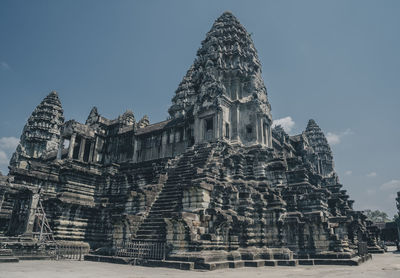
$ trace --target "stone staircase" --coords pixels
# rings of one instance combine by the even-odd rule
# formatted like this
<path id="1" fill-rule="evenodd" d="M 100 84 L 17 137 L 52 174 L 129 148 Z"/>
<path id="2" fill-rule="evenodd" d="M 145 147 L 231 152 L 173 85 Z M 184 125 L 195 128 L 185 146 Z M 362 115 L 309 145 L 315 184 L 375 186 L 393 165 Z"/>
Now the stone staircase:
<path id="1" fill-rule="evenodd" d="M 147 217 L 138 229 L 135 240 L 152 241 L 166 241 L 166 230 L 164 218 L 172 218 L 173 213 L 182 211 L 183 187 L 191 183 L 192 179 L 198 177 L 197 169 L 205 166 L 212 152 L 212 147 L 208 144 L 200 144 L 187 149 L 178 160 L 175 167 L 171 168 L 168 172 L 168 179 L 153 205 Z"/>

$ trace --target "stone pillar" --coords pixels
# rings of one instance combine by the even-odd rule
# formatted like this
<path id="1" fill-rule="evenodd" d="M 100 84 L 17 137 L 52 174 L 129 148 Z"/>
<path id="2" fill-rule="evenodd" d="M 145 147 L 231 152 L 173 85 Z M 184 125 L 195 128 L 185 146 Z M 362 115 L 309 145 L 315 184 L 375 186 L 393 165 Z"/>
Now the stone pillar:
<path id="1" fill-rule="evenodd" d="M 263 138 L 263 144 L 267 146 L 268 146 L 268 134 L 267 125 L 264 119 L 262 122 L 262 128 L 263 134 L 262 132 Z"/>
<path id="2" fill-rule="evenodd" d="M 255 138 L 257 140 L 255 140 L 257 144 L 259 141 L 259 133 L 260 135 L 259 128 L 259 116 L 260 115 L 256 114 L 255 129 Z"/>
<path id="3" fill-rule="evenodd" d="M 235 138 L 238 142 L 240 139 L 240 134 L 239 132 L 240 128 L 239 124 L 240 126 L 240 115 L 239 108 L 237 105 L 235 109 L 236 110 L 235 113 L 235 119 L 234 117 L 235 125 L 235 131 L 232 127 L 232 133 L 234 130 L 235 134 L 233 137 L 234 140 Z"/>
<path id="4" fill-rule="evenodd" d="M 62 152 L 64 144 L 64 138 L 62 137 L 61 136 L 58 148 L 57 156 L 57 160 L 61 160 L 62 156 Z"/>
<path id="5" fill-rule="evenodd" d="M 96 135 L 94 142 L 92 142 L 92 146 L 91 147 L 92 151 L 90 152 L 89 161 L 92 162 L 97 162 L 96 159 L 97 161 L 96 154 L 97 154 L 96 151 L 98 143 L 98 138 Z M 93 145 L 93 150 L 92 148 Z"/>
<path id="6" fill-rule="evenodd" d="M 268 140 L 268 143 L 269 147 L 273 148 L 271 147 L 273 147 L 272 142 L 272 137 L 271 126 L 269 123 L 267 126 L 268 138 L 267 136 Z"/>
<path id="7" fill-rule="evenodd" d="M 195 119 L 194 126 L 194 136 L 195 144 L 199 143 L 200 141 L 200 120 L 197 116 Z"/>
<path id="8" fill-rule="evenodd" d="M 224 125 L 223 116 L 223 112 L 222 110 L 218 112 L 218 116 L 219 118 L 218 123 L 219 137 L 217 138 L 222 139 L 224 138 Z"/>
<path id="9" fill-rule="evenodd" d="M 89 152 L 88 162 L 92 162 L 92 159 L 94 150 L 95 142 L 91 141 L 90 143 L 90 147 Z"/>
<path id="10" fill-rule="evenodd" d="M 203 142 L 205 138 L 206 134 L 205 136 L 205 123 L 204 119 L 199 119 L 199 128 L 198 126 L 199 130 L 198 129 L 199 133 L 199 142 Z"/>
<path id="11" fill-rule="evenodd" d="M 213 138 L 211 139 L 215 140 L 213 139 L 218 139 L 219 137 L 219 115 L 218 111 L 216 111 L 213 118 Z"/>
<path id="12" fill-rule="evenodd" d="M 68 154 L 68 158 L 71 159 L 73 158 L 74 145 L 75 145 L 76 134 L 74 132 L 71 136 L 70 141 Z"/>
<path id="13" fill-rule="evenodd" d="M 138 162 L 138 139 L 139 138 L 135 137 L 134 142 L 134 152 L 133 159 L 132 159 L 134 163 Z"/>
<path id="14" fill-rule="evenodd" d="M 187 141 L 187 140 L 189 137 L 187 133 L 187 127 L 185 124 L 183 127 L 183 137 L 182 135 L 183 141 Z"/>
<path id="15" fill-rule="evenodd" d="M 86 139 L 82 137 L 80 142 L 80 146 L 79 151 L 78 160 L 83 161 L 83 158 L 85 149 Z"/>
<path id="16" fill-rule="evenodd" d="M 264 146 L 264 121 L 261 117 L 260 119 L 260 144 L 263 144 Z"/>

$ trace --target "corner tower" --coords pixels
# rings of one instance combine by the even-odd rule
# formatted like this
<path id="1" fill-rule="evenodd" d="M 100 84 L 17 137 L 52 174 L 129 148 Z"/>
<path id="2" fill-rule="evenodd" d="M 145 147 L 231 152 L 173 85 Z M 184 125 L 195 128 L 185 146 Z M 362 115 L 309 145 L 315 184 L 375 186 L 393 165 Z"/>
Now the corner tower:
<path id="1" fill-rule="evenodd" d="M 328 142 L 324 134 L 320 128 L 314 120 L 310 119 L 307 125 L 305 132 L 304 132 L 307 138 L 310 145 L 313 149 L 315 154 L 315 158 L 313 162 L 315 166 L 318 173 L 325 177 L 334 175 L 334 165 L 332 152 Z"/>
<path id="2" fill-rule="evenodd" d="M 24 127 L 22 134 L 20 138 L 20 142 L 16 150 L 11 159 L 10 164 L 13 167 L 26 168 L 26 161 L 30 159 L 36 159 L 52 153 L 56 156 L 60 141 L 61 127 L 64 122 L 63 110 L 57 92 L 53 91 L 45 97 L 41 103 L 35 108 Z"/>
<path id="3" fill-rule="evenodd" d="M 169 112 L 172 118 L 179 118 L 183 117 L 191 119 L 194 123 L 193 132 L 196 143 L 221 139 L 240 142 L 246 145 L 253 144 L 261 144 L 271 147 L 271 127 L 272 121 L 266 88 L 261 75 L 261 65 L 250 35 L 231 12 L 225 12 L 216 20 L 197 53 L 197 57 L 180 84 L 173 99 Z"/>

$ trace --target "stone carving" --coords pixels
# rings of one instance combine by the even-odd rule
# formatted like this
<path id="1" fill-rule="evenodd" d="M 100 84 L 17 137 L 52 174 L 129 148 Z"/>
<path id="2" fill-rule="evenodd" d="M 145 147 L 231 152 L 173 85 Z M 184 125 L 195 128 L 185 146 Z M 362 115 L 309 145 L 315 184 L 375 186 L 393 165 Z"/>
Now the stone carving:
<path id="1" fill-rule="evenodd" d="M 191 267 L 210 269 L 219 267 L 267 264 L 291 265 L 299 263 L 312 264 L 316 261 L 334 264 L 333 258 L 352 264 L 363 260 L 358 251 L 359 242 L 367 242 L 371 250 L 378 247 L 364 215 L 352 209 L 353 202 L 343 189 L 335 172 L 332 153 L 324 134 L 314 120 L 310 120 L 304 132 L 290 137 L 279 125 L 272 129 L 271 109 L 261 74 L 261 66 L 250 35 L 229 11 L 216 20 L 197 53 L 197 57 L 178 87 L 169 110 L 171 118 L 163 122 L 151 124 L 147 116 L 136 122 L 133 112 L 128 111 L 112 121 L 100 115 L 95 107 L 91 111 L 85 124 L 71 120 L 64 123 L 61 105 L 56 92 L 50 93 L 35 110 L 24 128 L 20 143 L 11 161 L 10 173 L 7 178 L 0 177 L 0 231 L 9 235 L 32 234 L 34 226 L 22 224 L 30 222 L 39 191 L 56 240 L 84 241 L 101 254 L 113 255 L 116 247 L 135 239 L 144 242 L 162 242 L 168 245 L 167 259 L 171 261 L 185 261 Z"/>

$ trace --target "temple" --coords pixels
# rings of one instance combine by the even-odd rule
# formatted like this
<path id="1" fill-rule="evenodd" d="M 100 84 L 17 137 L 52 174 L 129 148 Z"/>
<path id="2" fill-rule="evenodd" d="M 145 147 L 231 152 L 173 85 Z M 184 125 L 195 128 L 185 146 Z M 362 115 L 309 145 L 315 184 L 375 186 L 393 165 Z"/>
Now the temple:
<path id="1" fill-rule="evenodd" d="M 225 267 L 337 263 L 342 264 L 357 264 L 366 258 L 367 251 L 360 252 L 360 244 L 365 243 L 370 251 L 379 250 L 374 234 L 367 227 L 366 216 L 352 208 L 353 203 L 340 183 L 334 168 L 332 152 L 323 132 L 314 120 L 310 120 L 302 134 L 290 136 L 279 126 L 272 127 L 271 107 L 261 73 L 261 64 L 249 33 L 230 12 L 225 12 L 215 22 L 203 41 L 195 59 L 173 96 L 168 120 L 152 124 L 146 115 L 138 121 L 131 110 L 112 120 L 104 118 L 94 106 L 84 124 L 73 120 L 64 121 L 63 110 L 58 94 L 53 91 L 35 109 L 24 127 L 19 144 L 10 162 L 9 176 L 0 176 L 0 239 L 35 237 L 38 233 L 38 205 L 42 206 L 48 220 L 48 230 L 55 241 L 87 243 L 92 253 L 86 259 L 100 260 L 105 257 L 125 256 L 119 250 L 124 246 L 146 246 L 150 248 L 156 243 L 164 249 L 162 258 L 148 256 L 142 263 L 158 262 L 188 268 L 214 269 Z"/>

